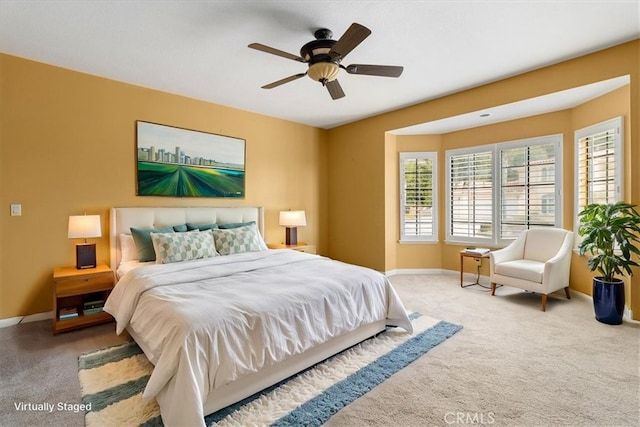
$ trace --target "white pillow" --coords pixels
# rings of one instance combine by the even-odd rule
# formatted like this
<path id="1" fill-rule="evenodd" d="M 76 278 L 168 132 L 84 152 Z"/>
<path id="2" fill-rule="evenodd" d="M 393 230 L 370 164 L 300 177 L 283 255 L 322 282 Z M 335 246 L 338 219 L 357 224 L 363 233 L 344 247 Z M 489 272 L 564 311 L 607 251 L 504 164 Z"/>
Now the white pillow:
<path id="1" fill-rule="evenodd" d="M 169 233 L 150 233 L 156 257 L 156 264 L 162 264 L 214 257 L 218 255 L 215 248 L 213 237 L 209 231 L 192 231 L 191 232 Z"/>
<path id="2" fill-rule="evenodd" d="M 217 252 L 221 255 L 226 255 L 238 253 L 267 250 L 267 247 L 259 233 L 256 224 L 227 229 L 211 229 L 210 231 L 214 238 Z"/>
<path id="3" fill-rule="evenodd" d="M 120 262 L 134 261 L 138 261 L 138 254 L 134 239 L 132 235 L 123 233 L 119 235 L 120 246 L 120 250 L 121 258 Z"/>

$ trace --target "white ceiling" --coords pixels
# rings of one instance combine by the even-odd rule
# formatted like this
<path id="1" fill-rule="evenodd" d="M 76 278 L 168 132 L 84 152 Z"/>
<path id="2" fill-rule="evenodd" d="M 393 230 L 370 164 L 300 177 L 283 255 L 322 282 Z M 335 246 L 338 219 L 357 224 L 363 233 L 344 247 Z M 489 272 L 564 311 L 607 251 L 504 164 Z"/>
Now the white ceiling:
<path id="1" fill-rule="evenodd" d="M 323 128 L 328 128 L 484 84 L 615 45 L 640 37 L 640 1 L 354 1 L 76 1 L 70 0 L 24 1 L 0 0 L 0 51 L 6 53 L 91 74 Z M 306 77 L 270 90 L 260 89 L 263 85 L 306 70 L 307 65 L 247 48 L 248 43 L 257 42 L 297 55 L 301 46 L 312 39 L 315 28 L 328 27 L 338 39 L 353 21 L 372 29 L 372 34 L 345 58 L 343 65 L 354 63 L 404 65 L 404 73 L 399 79 L 345 74 L 343 70 L 338 78 L 347 97 L 334 101 L 322 86 Z M 447 129 L 457 128 L 448 122 Z"/>
<path id="2" fill-rule="evenodd" d="M 546 95 L 508 104 L 501 105 L 479 111 L 475 111 L 455 116 L 394 130 L 390 133 L 402 135 L 440 134 L 522 118 L 572 108 L 585 102 L 626 85 L 630 83 L 630 75 L 623 76 Z"/>

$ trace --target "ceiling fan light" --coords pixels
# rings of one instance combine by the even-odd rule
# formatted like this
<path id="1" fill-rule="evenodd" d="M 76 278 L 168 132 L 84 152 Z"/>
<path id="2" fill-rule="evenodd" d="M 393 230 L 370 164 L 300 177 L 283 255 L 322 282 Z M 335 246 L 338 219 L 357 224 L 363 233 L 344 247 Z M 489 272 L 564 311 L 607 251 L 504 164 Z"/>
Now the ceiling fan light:
<path id="1" fill-rule="evenodd" d="M 307 74 L 310 78 L 316 81 L 322 82 L 326 82 L 334 80 L 337 76 L 340 69 L 338 65 L 332 62 L 319 62 L 310 65 Z"/>

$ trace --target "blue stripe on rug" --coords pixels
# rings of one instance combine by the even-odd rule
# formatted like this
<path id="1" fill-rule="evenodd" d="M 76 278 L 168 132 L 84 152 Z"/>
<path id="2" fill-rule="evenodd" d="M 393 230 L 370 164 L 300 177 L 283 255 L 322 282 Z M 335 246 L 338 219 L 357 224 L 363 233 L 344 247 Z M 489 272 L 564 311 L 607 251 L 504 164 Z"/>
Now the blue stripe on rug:
<path id="1" fill-rule="evenodd" d="M 139 378 L 93 394 L 89 394 L 82 397 L 82 403 L 85 404 L 91 403 L 91 411 L 97 412 L 116 402 L 128 399 L 143 392 L 151 375 L 146 375 Z"/>
<path id="2" fill-rule="evenodd" d="M 140 424 L 140 426 L 138 427 L 164 427 L 164 425 L 162 421 L 161 416 L 157 416 L 148 420 L 144 423 Z"/>
<path id="3" fill-rule="evenodd" d="M 290 413 L 272 424 L 273 427 L 296 426 L 321 426 L 333 415 L 360 397 L 421 356 L 459 331 L 462 326 L 440 321 L 439 323 L 417 335 L 340 382 L 330 387 L 318 396 L 306 402 Z"/>
<path id="4" fill-rule="evenodd" d="M 139 346 L 134 342 L 130 342 L 123 344 L 109 347 L 109 351 L 105 351 L 103 355 L 95 355 L 94 352 L 87 353 L 80 355 L 78 359 L 79 369 L 91 369 L 105 365 L 109 363 L 116 362 L 143 353 Z"/>

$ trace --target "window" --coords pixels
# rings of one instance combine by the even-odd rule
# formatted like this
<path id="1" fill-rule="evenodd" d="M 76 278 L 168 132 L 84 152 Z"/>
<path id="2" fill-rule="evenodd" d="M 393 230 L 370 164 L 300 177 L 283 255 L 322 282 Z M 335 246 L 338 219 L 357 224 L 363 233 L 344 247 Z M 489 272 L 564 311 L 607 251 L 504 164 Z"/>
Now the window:
<path id="1" fill-rule="evenodd" d="M 561 220 L 560 192 L 561 188 L 561 174 L 556 165 L 561 163 L 561 134 L 524 140 L 493 144 L 466 149 L 450 150 L 446 152 L 448 198 L 447 209 L 447 240 L 455 242 L 476 243 L 487 245 L 503 245 L 514 239 L 524 230 L 535 227 L 560 226 Z"/>
<path id="2" fill-rule="evenodd" d="M 623 150 L 622 142 L 623 121 L 622 116 L 596 125 L 581 129 L 575 132 L 576 156 L 575 160 L 576 180 L 575 186 L 576 190 L 576 232 L 578 227 L 577 215 L 586 205 L 594 203 L 614 203 L 622 200 L 622 188 L 623 166 L 622 156 Z"/>
<path id="3" fill-rule="evenodd" d="M 448 236 L 459 239 L 472 241 L 477 238 L 486 239 L 491 238 L 493 231 L 492 225 L 493 221 L 493 167 L 492 163 L 493 151 L 486 151 L 486 147 L 481 151 L 456 153 L 449 156 L 447 161 L 449 182 L 449 213 Z"/>
<path id="4" fill-rule="evenodd" d="M 555 183 L 556 143 L 552 138 L 544 138 L 540 140 L 526 140 L 519 144 L 509 143 L 500 148 L 500 173 L 501 177 L 500 196 L 500 231 L 499 240 L 511 240 L 517 238 L 522 231 L 537 226 L 554 226 L 556 222 L 555 197 L 556 187 Z"/>
<path id="5" fill-rule="evenodd" d="M 614 203 L 621 200 L 622 188 L 622 118 L 617 118 L 600 124 L 579 130 L 575 132 L 576 146 L 576 176 L 577 212 L 581 211 L 586 205 L 594 203 Z"/>
<path id="6" fill-rule="evenodd" d="M 400 241 L 437 241 L 437 208 L 436 204 L 437 157 L 437 153 L 415 152 L 400 153 L 400 181 L 401 185 L 400 204 Z"/>

